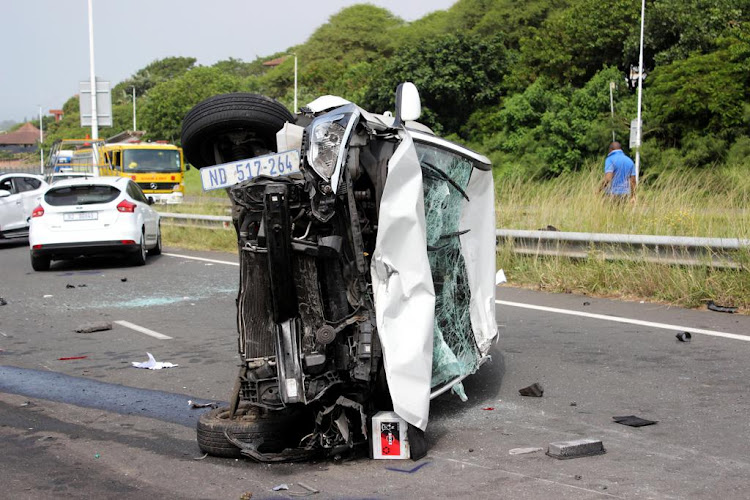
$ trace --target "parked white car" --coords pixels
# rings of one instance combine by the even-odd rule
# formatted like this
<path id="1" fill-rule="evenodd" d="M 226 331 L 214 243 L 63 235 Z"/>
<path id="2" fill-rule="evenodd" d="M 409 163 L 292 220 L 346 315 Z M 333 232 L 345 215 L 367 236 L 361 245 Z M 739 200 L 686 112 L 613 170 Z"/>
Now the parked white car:
<path id="1" fill-rule="evenodd" d="M 129 178 L 119 177 L 94 177 L 96 178 L 62 180 L 49 187 L 43 196 L 41 202 L 32 212 L 29 236 L 31 263 L 35 271 L 49 270 L 51 260 L 58 260 L 98 254 L 124 254 L 136 265 L 145 265 L 147 253 L 157 255 L 161 253 L 162 245 L 159 214 L 151 208 L 152 200 L 147 198 L 138 185 Z"/>
<path id="2" fill-rule="evenodd" d="M 48 185 L 40 175 L 19 173 L 0 174 L 0 239 L 7 238 L 23 238 L 28 237 L 29 221 L 33 208 L 39 204 L 43 192 L 47 189 Z"/>

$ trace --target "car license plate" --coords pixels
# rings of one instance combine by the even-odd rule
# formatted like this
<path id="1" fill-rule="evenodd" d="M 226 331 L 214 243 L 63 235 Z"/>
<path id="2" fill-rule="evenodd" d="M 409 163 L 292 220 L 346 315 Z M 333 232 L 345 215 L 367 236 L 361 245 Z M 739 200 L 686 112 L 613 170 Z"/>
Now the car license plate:
<path id="1" fill-rule="evenodd" d="M 64 221 L 76 221 L 97 220 L 98 218 L 97 212 L 75 212 L 73 213 L 64 213 L 63 216 Z"/>
<path id="2" fill-rule="evenodd" d="M 208 191 L 227 187 L 261 176 L 284 176 L 299 172 L 300 157 L 297 149 L 283 152 L 256 157 L 204 168 L 200 170 L 203 190 Z"/>

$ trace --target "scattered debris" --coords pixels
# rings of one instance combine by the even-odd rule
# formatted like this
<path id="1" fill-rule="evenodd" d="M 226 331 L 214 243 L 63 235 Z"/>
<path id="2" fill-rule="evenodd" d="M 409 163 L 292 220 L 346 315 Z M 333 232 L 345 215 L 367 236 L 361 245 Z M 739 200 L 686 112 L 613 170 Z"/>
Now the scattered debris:
<path id="1" fill-rule="evenodd" d="M 202 456 L 200 457 L 194 457 L 193 460 L 201 460 L 205 459 L 208 455 L 207 453 Z"/>
<path id="2" fill-rule="evenodd" d="M 252 492 L 248 491 L 246 492 L 245 492 L 240 496 L 240 500 L 249 500 L 252 498 L 253 494 Z"/>
<path id="3" fill-rule="evenodd" d="M 44 297 L 42 298 L 51 298 L 54 296 L 50 294 L 46 294 L 42 296 Z"/>
<path id="4" fill-rule="evenodd" d="M 468 451 L 469 453 L 473 453 L 474 451 L 474 449 L 473 448 L 469 448 Z"/>
<path id="5" fill-rule="evenodd" d="M 148 361 L 144 362 L 132 362 L 132 366 L 137 368 L 141 368 L 153 370 L 159 370 L 159 369 L 176 367 L 179 365 L 168 362 L 157 362 L 152 354 L 147 352 Z"/>
<path id="6" fill-rule="evenodd" d="M 123 277 L 119 280 L 122 282 L 127 282 L 128 280 L 128 278 L 127 277 Z"/>
<path id="7" fill-rule="evenodd" d="M 289 486 L 286 484 L 280 484 L 278 485 L 273 487 L 272 490 L 273 491 L 285 491 L 289 490 Z"/>
<path id="8" fill-rule="evenodd" d="M 87 285 L 85 284 L 79 284 L 76 286 L 80 288 L 84 287 L 87 287 Z"/>
<path id="9" fill-rule="evenodd" d="M 72 360 L 76 360 L 85 359 L 89 356 L 84 356 L 86 355 L 82 356 L 66 357 L 62 357 L 58 358 L 58 360 L 63 361 Z"/>
<path id="10" fill-rule="evenodd" d="M 101 331 L 112 330 L 112 322 L 95 322 L 93 323 L 88 323 L 78 326 L 75 330 L 75 332 L 80 333 L 91 333 Z"/>
<path id="11" fill-rule="evenodd" d="M 657 423 L 659 421 L 653 421 L 645 419 L 632 415 L 628 416 L 616 416 L 612 417 L 615 422 L 620 424 L 629 426 L 634 427 L 638 427 L 652 425 Z"/>
<path id="12" fill-rule="evenodd" d="M 575 475 L 574 478 L 576 480 L 581 480 L 582 478 L 582 476 L 580 475 Z"/>
<path id="13" fill-rule="evenodd" d="M 569 441 L 549 443 L 548 449 L 546 453 L 549 456 L 558 459 L 566 459 L 590 456 L 602 454 L 606 451 L 601 440 L 587 438 Z"/>
<path id="14" fill-rule="evenodd" d="M 188 404 L 192 409 L 206 408 L 210 407 L 211 408 L 218 408 L 219 404 L 218 402 L 202 403 L 198 403 L 191 400 L 188 400 Z"/>
<path id="15" fill-rule="evenodd" d="M 591 304 L 590 302 L 586 301 L 584 303 L 583 301 L 583 306 L 590 306 Z"/>
<path id="16" fill-rule="evenodd" d="M 487 411 L 492 411 L 496 409 L 493 407 L 484 407 L 486 408 L 482 408 L 482 410 Z"/>
<path id="17" fill-rule="evenodd" d="M 100 458 L 100 454 L 99 453 L 95 453 L 94 457 L 95 459 L 99 459 Z"/>
<path id="18" fill-rule="evenodd" d="M 542 386 L 538 383 L 535 383 L 518 391 L 521 396 L 536 397 L 542 397 L 544 390 Z"/>
<path id="19" fill-rule="evenodd" d="M 70 284 L 66 284 L 66 289 L 72 289 L 76 288 L 75 285 Z"/>
<path id="20" fill-rule="evenodd" d="M 526 448 L 516 448 L 509 450 L 509 454 L 512 455 L 518 455 L 535 453 L 541 451 L 543 451 L 543 448 L 539 447 L 528 447 Z"/>
<path id="21" fill-rule="evenodd" d="M 432 462 L 427 461 L 417 465 L 411 469 L 403 469 L 392 467 L 385 467 L 386 470 L 403 473 L 412 474 L 416 472 L 425 466 L 431 463 Z"/>
<path id="22" fill-rule="evenodd" d="M 0 297 L 0 306 L 8 305 L 7 304 L 8 302 L 2 297 Z"/>
<path id="23" fill-rule="evenodd" d="M 707 302 L 707 309 L 717 312 L 729 313 L 732 314 L 737 312 L 737 307 L 717 305 L 713 300 Z"/>
<path id="24" fill-rule="evenodd" d="M 571 403 L 570 401 L 570 406 L 575 407 L 577 406 L 577 402 L 573 401 Z"/>
<path id="25" fill-rule="evenodd" d="M 407 432 L 407 440 L 409 444 L 410 457 L 414 462 L 427 456 L 428 446 L 424 431 L 408 423 Z"/>
<path id="26" fill-rule="evenodd" d="M 508 282 L 506 277 L 503 269 L 497 270 L 495 284 L 497 285 Z"/>
<path id="27" fill-rule="evenodd" d="M 33 404 L 29 401 L 27 401 L 23 403 L 19 406 L 24 407 L 30 406 Z"/>
<path id="28" fill-rule="evenodd" d="M 686 331 L 687 332 L 681 332 L 677 334 L 676 333 L 676 338 L 681 342 L 690 342 L 692 337 L 690 333 Z"/>

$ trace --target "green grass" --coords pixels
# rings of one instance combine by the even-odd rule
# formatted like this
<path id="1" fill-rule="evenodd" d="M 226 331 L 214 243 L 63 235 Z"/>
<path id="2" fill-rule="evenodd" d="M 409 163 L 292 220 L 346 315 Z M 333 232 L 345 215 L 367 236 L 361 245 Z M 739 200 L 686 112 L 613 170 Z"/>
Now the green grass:
<path id="1" fill-rule="evenodd" d="M 237 253 L 237 238 L 234 229 L 182 227 L 162 224 L 162 232 L 163 241 L 165 246 L 182 248 L 193 250 L 207 250 Z"/>

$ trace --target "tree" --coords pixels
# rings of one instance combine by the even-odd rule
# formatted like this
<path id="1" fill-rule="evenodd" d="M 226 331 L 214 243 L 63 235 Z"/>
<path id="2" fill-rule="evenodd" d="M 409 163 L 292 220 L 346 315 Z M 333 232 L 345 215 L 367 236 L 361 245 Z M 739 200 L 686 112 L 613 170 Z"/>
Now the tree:
<path id="1" fill-rule="evenodd" d="M 198 67 L 190 70 L 177 78 L 160 83 L 153 87 L 144 100 L 144 104 L 141 119 L 148 138 L 179 142 L 183 118 L 192 107 L 199 102 L 211 96 L 224 93 L 235 92 L 243 90 L 242 81 L 236 76 L 224 73 L 215 68 L 205 67 Z"/>
<path id="2" fill-rule="evenodd" d="M 157 84 L 173 79 L 183 74 L 190 69 L 194 67 L 196 59 L 191 57 L 168 57 L 163 59 L 154 61 L 145 67 L 141 69 L 128 79 L 116 85 L 112 90 L 113 101 L 117 103 L 123 103 L 131 99 L 133 86 L 135 87 L 136 95 L 141 97 Z"/>

